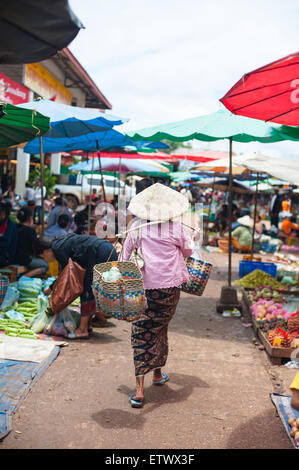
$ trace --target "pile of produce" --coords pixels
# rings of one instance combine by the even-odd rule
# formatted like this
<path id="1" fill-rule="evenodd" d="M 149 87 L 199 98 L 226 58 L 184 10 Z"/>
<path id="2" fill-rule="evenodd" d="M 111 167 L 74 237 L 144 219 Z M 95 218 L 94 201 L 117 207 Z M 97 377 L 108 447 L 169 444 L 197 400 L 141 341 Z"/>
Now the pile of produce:
<path id="1" fill-rule="evenodd" d="M 288 327 L 289 331 L 294 332 L 299 332 L 299 308 L 295 313 L 291 314 L 289 319 L 288 322 Z"/>
<path id="2" fill-rule="evenodd" d="M 294 438 L 295 445 L 298 447 L 299 447 L 299 418 L 291 418 L 288 420 L 288 424 L 291 430 L 290 432 L 290 436 Z"/>
<path id="3" fill-rule="evenodd" d="M 41 324 L 40 319 L 41 315 L 45 318 L 44 325 L 48 319 L 46 312 L 48 312 L 48 299 L 44 294 L 40 293 L 36 296 L 36 292 L 31 291 L 32 297 L 27 295 L 27 302 L 16 301 L 10 306 L 1 309 L 0 314 L 0 331 L 2 331 L 9 336 L 37 339 L 38 337 L 37 333 L 41 333 L 44 327 Z"/>
<path id="4" fill-rule="evenodd" d="M 0 331 L 3 331 L 6 335 L 11 336 L 17 337 L 17 336 L 26 338 L 35 339 L 38 337 L 30 328 L 30 321 L 36 316 L 37 312 L 37 300 L 33 300 L 29 302 L 17 303 L 12 306 L 7 307 L 3 310 L 1 310 L 0 321 Z"/>
<path id="5" fill-rule="evenodd" d="M 24 302 L 30 301 L 33 299 L 38 297 L 38 296 L 42 291 L 43 286 L 43 282 L 42 279 L 38 278 L 28 278 L 24 276 L 23 276 L 18 280 L 17 285 L 17 289 L 19 293 L 19 301 L 23 303 Z"/>
<path id="6" fill-rule="evenodd" d="M 269 343 L 274 347 L 291 348 L 295 348 L 299 338 L 299 334 L 295 333 L 291 333 L 285 329 L 281 328 L 278 324 L 275 329 L 269 330 L 267 335 Z"/>
<path id="7" fill-rule="evenodd" d="M 262 321 L 266 321 L 270 322 L 283 319 L 286 320 L 292 315 L 284 308 L 282 303 L 277 303 L 273 300 L 268 301 L 264 299 L 260 299 L 250 307 L 251 311 L 257 322 Z"/>
<path id="8" fill-rule="evenodd" d="M 263 286 L 274 289 L 282 289 L 284 288 L 283 284 L 279 283 L 274 277 L 267 273 L 258 269 L 253 271 L 247 275 L 236 281 L 235 282 L 236 285 L 242 286 L 246 288 L 255 288 L 261 286 Z"/>
<path id="9" fill-rule="evenodd" d="M 268 286 L 264 287 L 265 286 L 258 286 L 258 287 L 254 289 L 255 290 L 247 292 L 247 297 L 250 303 L 253 304 L 260 300 L 260 299 L 269 300 L 274 300 L 276 304 L 277 303 L 283 304 L 286 303 L 286 300 L 280 292 Z"/>

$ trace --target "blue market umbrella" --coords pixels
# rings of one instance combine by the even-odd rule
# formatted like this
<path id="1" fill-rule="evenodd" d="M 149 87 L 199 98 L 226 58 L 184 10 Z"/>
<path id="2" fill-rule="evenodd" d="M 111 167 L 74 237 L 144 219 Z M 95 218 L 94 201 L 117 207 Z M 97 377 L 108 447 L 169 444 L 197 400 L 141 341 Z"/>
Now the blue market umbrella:
<path id="1" fill-rule="evenodd" d="M 98 137 L 94 142 L 94 149 L 100 137 L 104 137 L 105 132 L 112 130 L 112 126 L 124 124 L 128 119 L 111 115 L 92 109 L 76 107 L 54 102 L 50 100 L 40 100 L 42 99 L 19 105 L 19 107 L 35 110 L 50 118 L 51 129 L 41 138 L 29 142 L 24 148 L 24 152 L 40 154 L 41 162 L 41 180 L 43 186 L 44 180 L 44 152 L 55 152 L 81 149 L 75 144 L 87 134 L 92 134 L 96 133 Z M 44 230 L 44 219 L 43 196 L 42 199 L 42 233 Z M 76 147 L 70 147 L 70 142 Z M 123 135 L 119 133 L 118 139 Z"/>
<path id="2" fill-rule="evenodd" d="M 116 125 L 120 125 L 128 121 L 128 119 L 119 117 L 98 111 L 94 109 L 71 106 L 44 99 L 39 99 L 27 103 L 23 103 L 17 106 L 25 108 L 35 110 L 50 118 L 51 128 L 45 136 L 56 138 L 74 137 L 96 131 L 110 128 Z"/>

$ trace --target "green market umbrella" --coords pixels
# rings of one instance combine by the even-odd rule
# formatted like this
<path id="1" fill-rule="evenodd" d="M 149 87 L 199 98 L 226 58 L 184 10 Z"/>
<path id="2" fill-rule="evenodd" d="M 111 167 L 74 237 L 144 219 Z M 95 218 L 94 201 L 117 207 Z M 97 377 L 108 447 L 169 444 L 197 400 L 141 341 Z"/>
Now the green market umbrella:
<path id="1" fill-rule="evenodd" d="M 0 148 L 6 148 L 30 141 L 36 137 L 42 135 L 48 131 L 50 127 L 50 119 L 47 117 L 35 111 L 22 108 L 5 103 L 1 103 L 0 106 Z"/>
<path id="2" fill-rule="evenodd" d="M 286 140 L 297 140 L 297 135 L 295 131 L 289 131 L 287 126 L 283 126 L 283 133 L 280 133 L 282 126 L 274 123 L 266 123 L 262 121 L 235 115 L 226 109 L 221 109 L 216 112 L 209 114 L 189 119 L 173 122 L 129 132 L 126 135 L 133 140 L 144 139 L 142 140 L 160 141 L 164 139 L 181 142 L 194 139 L 202 141 L 215 141 L 225 139 L 229 139 L 229 242 L 228 279 L 229 289 L 231 286 L 231 274 L 232 270 L 231 249 L 231 245 L 232 197 L 232 149 L 233 141 L 245 143 L 255 141 L 263 143 L 271 143 Z"/>
<path id="3" fill-rule="evenodd" d="M 293 137 L 296 141 L 296 133 L 291 134 L 287 137 L 281 136 L 279 132 L 282 127 L 281 125 L 272 123 L 265 123 L 262 121 L 241 116 L 237 116 L 225 109 L 221 109 L 216 112 L 198 117 L 142 129 L 135 131 L 128 132 L 126 135 L 133 140 L 146 140 L 159 141 L 164 139 L 181 142 L 195 139 L 202 141 L 216 141 L 220 139 L 225 139 L 232 138 L 233 141 L 247 143 L 245 142 L 257 141 L 265 143 L 287 140 Z M 287 135 L 287 125 L 284 130 Z"/>

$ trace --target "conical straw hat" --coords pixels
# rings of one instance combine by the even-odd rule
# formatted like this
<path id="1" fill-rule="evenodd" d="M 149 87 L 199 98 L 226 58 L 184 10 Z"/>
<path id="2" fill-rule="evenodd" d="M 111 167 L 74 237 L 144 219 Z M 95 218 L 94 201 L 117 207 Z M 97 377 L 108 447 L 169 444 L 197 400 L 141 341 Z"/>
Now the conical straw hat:
<path id="1" fill-rule="evenodd" d="M 157 183 L 142 191 L 133 197 L 127 209 L 134 215 L 143 220 L 156 221 L 160 220 L 165 221 L 178 217 L 187 211 L 189 207 L 189 203 L 186 197 L 182 195 L 174 189 L 171 189 L 164 185 L 159 183 Z"/>
<path id="2" fill-rule="evenodd" d="M 237 219 L 237 222 L 244 226 L 246 226 L 253 229 L 254 223 L 253 219 L 249 218 L 251 217 L 247 215 Z"/>

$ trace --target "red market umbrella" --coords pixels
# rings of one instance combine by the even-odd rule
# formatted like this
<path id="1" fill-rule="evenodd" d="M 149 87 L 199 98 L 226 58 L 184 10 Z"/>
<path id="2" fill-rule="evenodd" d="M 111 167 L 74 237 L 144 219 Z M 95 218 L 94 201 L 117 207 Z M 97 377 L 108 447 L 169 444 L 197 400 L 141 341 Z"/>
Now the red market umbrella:
<path id="1" fill-rule="evenodd" d="M 224 105 L 228 109 L 234 114 L 290 126 L 299 126 L 299 51 L 266 65 L 244 75 L 220 100 Z"/>
<path id="2" fill-rule="evenodd" d="M 219 151 L 208 150 L 198 151 L 200 150 L 194 151 L 186 151 L 186 153 L 185 153 L 181 151 L 183 150 L 179 149 L 173 153 L 172 157 L 182 160 L 193 161 L 193 162 L 204 163 L 215 160 L 223 158 L 228 157 L 228 153 Z"/>
<path id="3" fill-rule="evenodd" d="M 157 160 L 174 161 L 178 158 L 174 155 L 174 156 L 161 152 L 151 153 L 153 154 L 147 153 L 136 153 L 114 152 L 101 152 L 101 158 L 115 158 L 136 159 L 153 160 Z M 73 156 L 79 156 L 87 158 L 87 152 L 79 151 L 74 151 L 69 153 Z M 94 157 L 97 158 L 97 153 L 88 153 L 88 157 L 90 158 Z"/>

